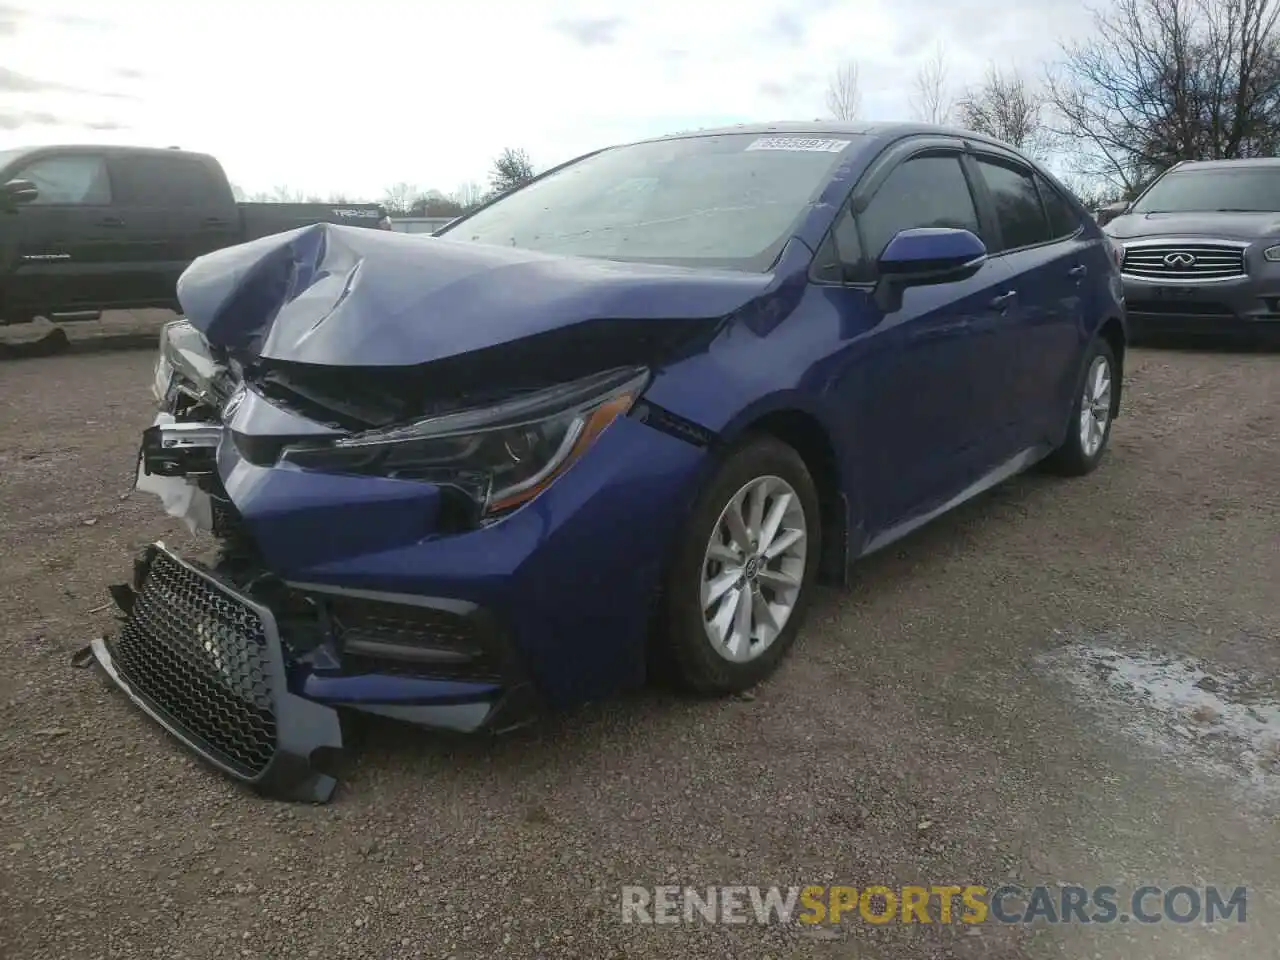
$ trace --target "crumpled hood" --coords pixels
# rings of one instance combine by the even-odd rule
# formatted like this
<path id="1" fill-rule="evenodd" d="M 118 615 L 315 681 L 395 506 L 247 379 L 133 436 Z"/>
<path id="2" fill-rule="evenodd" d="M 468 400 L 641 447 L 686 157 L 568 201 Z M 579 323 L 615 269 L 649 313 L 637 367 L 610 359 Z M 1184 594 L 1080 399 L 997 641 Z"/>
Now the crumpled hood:
<path id="1" fill-rule="evenodd" d="M 195 260 L 179 279 L 176 293 L 186 316 L 213 343 L 238 355 L 307 364 L 366 367 L 419 364 L 513 341 L 588 320 L 718 318 L 738 310 L 769 289 L 773 276 L 557 256 L 504 247 L 319 223 L 217 251 Z"/>
<path id="2" fill-rule="evenodd" d="M 1105 232 L 1116 239 L 1152 238 L 1165 236 L 1190 237 L 1209 237 L 1226 239 L 1251 240 L 1267 237 L 1280 237 L 1280 215 L 1272 212 L 1194 212 L 1190 213 L 1158 213 L 1125 215 L 1117 218 L 1106 225 Z"/>

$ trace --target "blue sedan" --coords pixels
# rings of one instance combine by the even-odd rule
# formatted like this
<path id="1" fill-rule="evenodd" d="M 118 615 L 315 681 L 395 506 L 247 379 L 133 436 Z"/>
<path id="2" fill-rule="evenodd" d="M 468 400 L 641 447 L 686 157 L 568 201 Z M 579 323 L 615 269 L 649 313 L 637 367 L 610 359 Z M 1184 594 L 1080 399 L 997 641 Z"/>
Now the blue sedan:
<path id="1" fill-rule="evenodd" d="M 1042 462 L 1062 475 L 1086 475 L 1101 462 L 1120 403 L 1126 329 L 1116 251 L 1080 204 L 1046 170 L 1002 144 L 967 132 L 913 125 L 785 124 L 702 131 L 601 150 L 554 169 L 453 223 L 434 239 L 317 225 L 216 252 L 193 263 L 178 285 L 186 317 L 165 329 L 155 375 L 160 412 L 141 440 L 137 481 L 192 527 L 214 533 L 216 553 L 186 558 L 157 543 L 135 561 L 132 579 L 112 590 L 126 621 L 118 634 L 93 644 L 97 661 L 141 709 L 222 770 L 275 795 L 325 800 L 333 789 L 341 707 L 458 731 L 505 730 L 548 708 L 604 697 L 660 671 L 695 694 L 724 695 L 749 688 L 774 672 L 796 639 L 816 583 L 842 584 L 852 563 L 1016 473 Z"/>

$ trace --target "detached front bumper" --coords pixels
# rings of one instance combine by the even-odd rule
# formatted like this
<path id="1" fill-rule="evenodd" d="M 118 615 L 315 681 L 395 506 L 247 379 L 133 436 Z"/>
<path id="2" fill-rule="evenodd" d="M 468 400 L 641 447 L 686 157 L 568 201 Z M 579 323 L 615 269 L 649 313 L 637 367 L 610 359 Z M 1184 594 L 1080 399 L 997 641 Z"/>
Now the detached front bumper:
<path id="1" fill-rule="evenodd" d="M 324 803 L 337 783 L 325 769 L 343 743 L 336 711 L 289 693 L 277 622 L 271 611 L 156 544 L 139 561 L 134 592 L 117 592 L 128 619 L 116 637 L 94 641 L 91 648 L 98 664 L 135 704 L 196 753 L 222 771 L 268 795 Z"/>
<path id="2" fill-rule="evenodd" d="M 296 619 L 298 605 L 313 608 L 317 625 L 332 612 L 321 595 L 289 590 L 290 611 L 278 610 L 251 597 L 212 572 L 182 558 L 156 542 L 137 561 L 133 586 L 113 591 L 126 620 L 117 635 L 93 641 L 91 648 L 98 665 L 144 712 L 214 767 L 268 796 L 324 803 L 332 795 L 342 739 L 336 706 L 349 705 L 370 712 L 435 727 L 470 732 L 520 725 L 537 711 L 529 686 L 490 657 L 490 682 L 412 677 L 413 666 L 447 674 L 451 669 L 485 673 L 480 651 L 433 648 L 428 624 L 397 622 L 396 615 L 430 609 L 421 597 L 403 606 L 346 594 L 332 594 L 351 625 L 343 630 L 345 669 L 316 669 L 339 662 L 332 638 L 303 652 L 293 646 L 301 637 Z M 361 619 L 349 613 L 353 605 L 375 608 Z"/>
<path id="3" fill-rule="evenodd" d="M 349 708 L 438 729 L 499 732 L 529 721 L 544 706 L 569 706 L 643 682 L 651 613 L 668 551 L 705 458 L 705 450 L 625 417 L 608 429 L 581 461 L 536 499 L 495 524 L 464 532 L 431 534 L 439 515 L 439 493 L 429 484 L 316 474 L 285 467 L 260 467 L 243 459 L 228 436 L 218 442 L 216 466 L 192 489 L 189 478 L 140 475 L 138 487 L 160 495 L 169 513 L 245 552 L 206 567 L 175 556 L 161 544 L 151 546 L 137 563 L 132 585 L 114 590 L 126 621 L 117 636 L 93 644 L 97 661 L 136 704 L 214 766 L 268 795 L 324 802 L 334 789 L 333 762 L 341 744 L 336 708 Z"/>

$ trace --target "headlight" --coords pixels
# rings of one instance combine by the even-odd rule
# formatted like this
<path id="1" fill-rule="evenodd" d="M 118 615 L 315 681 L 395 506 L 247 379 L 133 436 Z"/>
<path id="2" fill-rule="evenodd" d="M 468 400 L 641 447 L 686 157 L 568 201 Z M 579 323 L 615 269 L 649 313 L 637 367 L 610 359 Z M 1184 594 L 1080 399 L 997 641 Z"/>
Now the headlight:
<path id="1" fill-rule="evenodd" d="M 297 444 L 284 448 L 281 459 L 304 469 L 424 481 L 461 490 L 469 496 L 483 515 L 503 512 L 531 500 L 571 466 L 615 419 L 627 413 L 648 384 L 648 370 L 631 368 L 611 371 L 485 408 L 467 410 L 406 425 L 366 432 L 336 440 Z"/>
<path id="2" fill-rule="evenodd" d="M 167 410 L 176 390 L 185 393 L 195 400 L 216 403 L 220 393 L 219 381 L 226 370 L 211 357 L 208 343 L 200 332 L 186 319 L 167 322 L 161 330 L 159 352 L 154 371 L 153 394 L 158 404 Z"/>
<path id="3" fill-rule="evenodd" d="M 1266 260 L 1272 262 L 1280 262 L 1280 245 L 1276 245 L 1268 248 L 1263 251 L 1263 255 Z"/>

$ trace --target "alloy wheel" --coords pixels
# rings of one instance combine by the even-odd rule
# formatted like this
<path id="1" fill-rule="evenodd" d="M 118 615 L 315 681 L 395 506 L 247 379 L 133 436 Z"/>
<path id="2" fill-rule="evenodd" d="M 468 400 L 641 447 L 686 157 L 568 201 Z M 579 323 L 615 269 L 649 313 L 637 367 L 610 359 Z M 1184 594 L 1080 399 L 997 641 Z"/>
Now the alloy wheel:
<path id="1" fill-rule="evenodd" d="M 1080 411 L 1080 439 L 1082 452 L 1089 458 L 1096 456 L 1104 443 L 1111 415 L 1112 381 L 1110 365 L 1106 357 L 1099 355 L 1094 358 L 1086 376 Z"/>
<path id="2" fill-rule="evenodd" d="M 730 499 L 713 528 L 702 567 L 701 602 L 706 636 L 716 652 L 727 660 L 740 663 L 754 660 L 763 654 L 779 636 L 796 607 L 804 581 L 808 533 L 803 505 L 793 486 L 777 476 L 761 476 L 747 483 Z"/>

